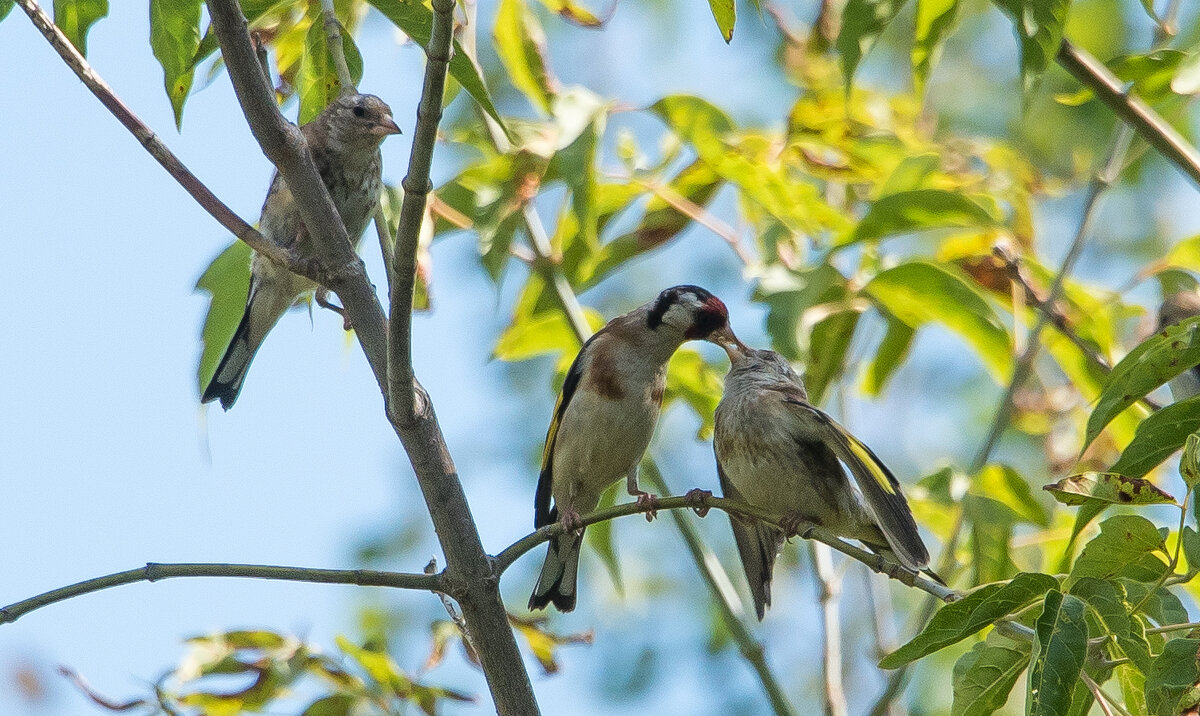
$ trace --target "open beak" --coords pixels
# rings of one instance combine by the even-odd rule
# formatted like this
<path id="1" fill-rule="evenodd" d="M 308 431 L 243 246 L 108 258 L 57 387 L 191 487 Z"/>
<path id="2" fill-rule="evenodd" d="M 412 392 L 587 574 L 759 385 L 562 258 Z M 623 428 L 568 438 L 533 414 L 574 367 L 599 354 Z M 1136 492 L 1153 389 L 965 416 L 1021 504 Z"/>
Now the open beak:
<path id="1" fill-rule="evenodd" d="M 401 134 L 401 130 L 390 115 L 384 115 L 372 130 L 373 133 L 382 136 L 394 134 Z"/>
<path id="2" fill-rule="evenodd" d="M 733 332 L 729 326 L 725 326 L 711 333 L 707 340 L 721 347 L 726 353 L 732 363 L 736 363 L 741 358 L 745 356 L 749 349 Z"/>

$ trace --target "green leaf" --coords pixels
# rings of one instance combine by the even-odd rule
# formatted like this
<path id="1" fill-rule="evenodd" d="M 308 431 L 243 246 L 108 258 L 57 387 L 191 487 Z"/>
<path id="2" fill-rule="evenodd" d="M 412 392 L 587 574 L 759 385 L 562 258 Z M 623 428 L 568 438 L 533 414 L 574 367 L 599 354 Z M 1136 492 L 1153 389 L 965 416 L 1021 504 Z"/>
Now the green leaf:
<path id="1" fill-rule="evenodd" d="M 724 40 L 727 44 L 731 42 L 736 18 L 736 9 L 734 0 L 709 0 L 710 9 L 713 17 Z"/>
<path id="2" fill-rule="evenodd" d="M 350 694 L 338 693 L 322 697 L 313 702 L 302 712 L 301 716 L 353 716 L 360 702 L 370 703 L 366 697 L 356 697 Z"/>
<path id="3" fill-rule="evenodd" d="M 1119 576 L 1146 582 L 1157 580 L 1169 567 L 1156 553 L 1166 553 L 1163 534 L 1146 518 L 1135 515 L 1118 515 L 1107 519 L 1100 524 L 1100 534 L 1088 543 L 1074 565 L 1068 581 L 1072 582 L 1087 577 L 1107 578 Z"/>
<path id="4" fill-rule="evenodd" d="M 1089 577 L 1078 580 L 1071 588 L 1070 593 L 1085 601 L 1096 618 L 1096 622 L 1109 637 L 1114 640 L 1124 655 L 1128 657 L 1140 669 L 1147 671 L 1150 667 L 1151 658 L 1150 648 L 1141 625 L 1137 620 L 1131 619 L 1122 594 L 1112 582 Z"/>
<path id="5" fill-rule="evenodd" d="M 1124 410 L 1156 388 L 1182 372 L 1200 364 L 1200 316 L 1195 316 L 1160 330 L 1129 352 L 1112 370 L 1087 424 L 1084 449 L 1095 439 L 1108 423 Z"/>
<path id="6" fill-rule="evenodd" d="M 603 27 L 608 18 L 602 19 L 583 6 L 570 0 L 541 0 L 543 5 L 565 20 L 581 27 L 596 29 Z"/>
<path id="7" fill-rule="evenodd" d="M 951 716 L 989 716 L 1004 706 L 1016 681 L 1030 662 L 1030 652 L 1018 648 L 994 645 L 983 641 L 974 645 L 973 649 L 960 657 L 953 667 L 953 699 Z"/>
<path id="8" fill-rule="evenodd" d="M 1200 676 L 1200 671 L 1197 667 L 1198 652 L 1200 652 L 1200 639 L 1174 639 L 1167 642 L 1161 654 L 1156 658 L 1150 671 L 1146 676 L 1145 691 L 1148 708 L 1154 716 L 1178 716 L 1180 712 L 1181 700 L 1196 684 Z"/>
<path id="9" fill-rule="evenodd" d="M 1145 677 L 1142 671 L 1130 664 L 1124 664 L 1117 667 L 1114 671 L 1114 676 L 1120 687 L 1125 707 L 1130 716 L 1150 716 L 1145 697 Z"/>
<path id="10" fill-rule="evenodd" d="M 895 318 L 888 311 L 880 311 L 887 324 L 884 336 L 876 350 L 874 358 L 868 366 L 863 379 L 863 390 L 867 395 L 878 397 L 896 370 L 906 358 L 912 345 L 916 332 L 914 328 Z"/>
<path id="11" fill-rule="evenodd" d="M 815 324 L 812 329 L 808 357 L 805 367 L 804 380 L 811 402 L 816 405 L 823 404 L 828 387 L 838 381 L 845 371 L 847 355 L 861 314 L 856 310 L 847 310 L 835 313 Z"/>
<path id="12" fill-rule="evenodd" d="M 86 57 L 87 52 L 86 45 L 87 35 L 94 23 L 108 15 L 109 9 L 108 0 L 54 0 L 53 6 L 54 16 L 54 22 L 80 53 Z"/>
<path id="13" fill-rule="evenodd" d="M 1059 503 L 1073 506 L 1096 502 L 1104 504 L 1139 505 L 1164 504 L 1176 504 L 1174 498 L 1147 480 L 1129 477 L 1113 472 L 1104 473 L 1088 472 L 1062 479 L 1043 488 L 1052 494 Z"/>
<path id="14" fill-rule="evenodd" d="M 378 10 L 394 24 L 422 47 L 427 47 L 431 35 L 432 25 L 432 11 L 422 3 L 411 0 L 369 0 L 370 4 Z M 448 72 L 457 81 L 491 118 L 497 122 L 508 133 L 508 128 L 495 106 L 478 67 L 472 62 L 458 42 L 454 40 Z"/>
<path id="15" fill-rule="evenodd" d="M 911 58 L 913 68 L 915 91 L 917 95 L 921 95 L 932 67 L 938 60 L 943 42 L 952 30 L 955 24 L 959 8 L 959 0 L 917 0 L 915 35 Z"/>
<path id="16" fill-rule="evenodd" d="M 614 520 L 608 520 L 590 526 L 587 531 L 585 543 L 597 553 L 606 569 L 618 594 L 623 596 L 624 588 L 620 563 L 615 543 Z M 610 486 L 601 495 L 597 509 L 603 509 L 615 505 L 618 489 L 624 489 L 624 480 Z M 537 656 L 549 674 L 548 664 L 553 664 L 553 658 L 548 662 Z"/>
<path id="17" fill-rule="evenodd" d="M 1166 587 L 1159 587 L 1151 593 L 1150 585 L 1124 577 L 1116 579 L 1125 595 L 1125 600 L 1130 606 L 1141 605 L 1141 612 L 1160 625 L 1185 623 L 1189 621 L 1189 614 L 1178 597 Z"/>
<path id="18" fill-rule="evenodd" d="M 1026 480 L 1010 466 L 994 464 L 987 466 L 976 475 L 971 484 L 970 493 L 997 501 L 1009 509 L 1014 518 L 1047 528 L 1050 524 L 1050 517 L 1048 511 L 1034 496 Z"/>
<path id="19" fill-rule="evenodd" d="M 970 522 L 973 578 L 975 584 L 999 581 L 1013 577 L 1020 570 L 1011 559 L 1010 546 L 1014 520 L 1010 510 L 1003 504 L 993 499 L 969 494 L 964 501 L 963 509 Z"/>
<path id="20" fill-rule="evenodd" d="M 870 50 L 878 38 L 903 7 L 905 0 L 848 0 L 842 14 L 842 27 L 835 44 L 842 58 L 843 76 L 847 93 L 852 85 L 855 72 L 862 59 Z"/>
<path id="21" fill-rule="evenodd" d="M 492 357 L 509 362 L 523 361 L 541 355 L 554 355 L 578 351 L 580 343 L 562 311 L 548 311 L 532 316 L 516 316 L 502 334 L 493 350 Z M 584 309 L 593 330 L 605 324 L 602 316 L 592 309 Z"/>
<path id="22" fill-rule="evenodd" d="M 986 207 L 965 194 L 937 189 L 914 189 L 882 197 L 872 203 L 852 234 L 838 245 L 842 246 L 867 241 L 875 241 L 891 236 L 935 229 L 960 228 L 988 228 L 1000 225 L 1001 220 Z"/>
<path id="23" fill-rule="evenodd" d="M 722 373 L 706 362 L 699 352 L 689 348 L 681 348 L 675 352 L 668 365 L 667 382 L 663 402 L 666 407 L 677 401 L 681 401 L 693 409 L 700 422 L 697 438 L 701 440 L 711 439 L 713 433 L 715 409 L 721 397 L 723 382 Z"/>
<path id="24" fill-rule="evenodd" d="M 13 8 L 15 4 L 15 0 L 0 0 L 0 21 L 2 21 L 9 13 Z"/>
<path id="25" fill-rule="evenodd" d="M 1029 672 L 1026 712 L 1027 716 L 1056 716 L 1067 714 L 1071 708 L 1072 696 L 1086 657 L 1088 635 L 1085 617 L 1085 603 L 1077 597 L 1053 589 L 1046 593 L 1044 608 L 1036 623 L 1034 646 Z"/>
<path id="26" fill-rule="evenodd" d="M 203 346 L 197 370 L 198 386 L 197 397 L 201 394 L 211 379 L 222 356 L 227 348 L 245 310 L 250 281 L 251 248 L 240 241 L 235 241 L 213 260 L 198 280 L 195 289 L 210 293 L 210 301 L 201 336 Z"/>
<path id="27" fill-rule="evenodd" d="M 339 95 L 341 86 L 329 48 L 321 13 L 316 13 L 305 36 L 304 53 L 296 80 L 297 89 L 300 97 L 299 124 L 305 124 L 314 118 Z M 341 34 L 346 63 L 355 84 L 361 81 L 363 70 L 362 57 L 349 32 L 342 28 Z"/>
<path id="28" fill-rule="evenodd" d="M 557 83 L 549 69 L 545 33 L 535 16 L 531 13 L 523 0 L 501 0 L 497 12 L 493 33 L 497 54 L 507 71 L 511 83 L 526 96 L 534 106 L 545 115 L 549 114 Z"/>
<path id="29" fill-rule="evenodd" d="M 1020 573 L 1009 582 L 985 585 L 968 594 L 958 601 L 942 606 L 922 632 L 880 661 L 880 668 L 895 669 L 964 639 L 996 621 L 1025 607 L 1039 598 L 1049 590 L 1057 587 L 1059 582 L 1049 575 L 1033 573 Z"/>
<path id="30" fill-rule="evenodd" d="M 608 106 L 600 97 L 583 88 L 576 87 L 554 98 L 552 111 L 560 132 L 559 147 L 547 166 L 544 181 L 562 180 L 570 190 L 571 207 L 576 223 L 576 235 L 587 247 L 596 248 L 599 244 L 598 192 L 596 162 L 608 115 Z"/>
<path id="31" fill-rule="evenodd" d="M 1182 550 L 1187 561 L 1189 572 L 1200 573 L 1200 532 L 1198 532 L 1190 526 L 1185 526 L 1182 538 Z"/>
<path id="32" fill-rule="evenodd" d="M 177 129 L 181 128 L 183 107 L 191 88 L 195 68 L 192 61 L 200 45 L 200 33 L 199 29 L 201 0 L 150 0 L 150 41 L 154 56 L 163 68 L 165 88 L 174 112 Z"/>
<path id="33" fill-rule="evenodd" d="M 1151 414 L 1139 423 L 1133 439 L 1126 447 L 1118 460 L 1111 468 L 1111 472 L 1119 473 L 1128 477 L 1141 477 L 1148 473 L 1182 447 L 1188 436 L 1200 429 L 1200 394 L 1165 406 Z"/>
<path id="34" fill-rule="evenodd" d="M 1200 436 L 1193 433 L 1187 437 L 1180 464 L 1180 473 L 1186 485 L 1190 488 L 1194 488 L 1200 481 Z"/>
<path id="35" fill-rule="evenodd" d="M 941 323 L 964 339 L 974 348 L 993 377 L 999 382 L 1007 381 L 1012 369 L 1012 356 L 1007 332 L 990 305 L 971 285 L 956 275 L 934 264 L 914 260 L 881 272 L 865 286 L 864 292 L 872 297 L 897 319 L 915 329 L 928 322 Z"/>
<path id="36" fill-rule="evenodd" d="M 1057 52 L 1060 44 L 1071 0 L 995 0 L 997 5 L 1012 18 L 1020 49 L 1022 88 L 1026 101 Z"/>

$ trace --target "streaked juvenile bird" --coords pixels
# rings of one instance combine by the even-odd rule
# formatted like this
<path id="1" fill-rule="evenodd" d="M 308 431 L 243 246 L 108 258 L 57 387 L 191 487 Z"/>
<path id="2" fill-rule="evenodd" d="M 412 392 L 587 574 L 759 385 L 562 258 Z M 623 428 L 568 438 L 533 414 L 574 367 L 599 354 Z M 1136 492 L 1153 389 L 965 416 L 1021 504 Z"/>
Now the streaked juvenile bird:
<path id="1" fill-rule="evenodd" d="M 357 242 L 373 214 L 382 189 L 380 144 L 388 135 L 400 133 L 388 105 L 376 96 L 365 94 L 343 94 L 311 121 L 300 127 L 310 149 L 317 168 L 352 242 Z M 318 288 L 314 283 L 256 254 L 252 258 L 250 286 L 244 314 L 227 349 L 202 397 L 203 404 L 219 399 L 223 408 L 228 411 L 236 401 L 251 362 L 267 334 L 287 310 L 305 295 Z M 291 192 L 280 175 L 275 173 L 259 219 L 259 230 L 266 239 L 304 256 L 312 253 L 311 241 Z"/>
<path id="2" fill-rule="evenodd" d="M 529 601 L 529 609 L 541 609 L 552 603 L 563 613 L 575 608 L 578 565 L 583 536 L 580 515 L 595 510 L 603 491 L 625 476 L 628 493 L 652 505 L 654 497 L 637 488 L 637 466 L 650 442 L 660 410 L 666 379 L 667 362 L 686 340 L 701 339 L 721 345 L 741 345 L 729 326 L 727 308 L 716 296 L 698 286 L 682 285 L 663 290 L 655 300 L 613 319 L 585 343 L 568 371 L 547 435 L 535 500 L 535 527 L 541 527 L 560 520 L 568 531 L 551 541 L 540 575 Z"/>
<path id="3" fill-rule="evenodd" d="M 914 572 L 927 569 L 929 556 L 897 479 L 872 451 L 824 412 L 810 404 L 803 384 L 782 355 L 766 350 L 728 348 L 732 365 L 715 416 L 714 446 L 720 484 L 724 496 L 773 511 L 793 523 L 807 521 L 820 525 L 843 537 L 858 540 L 874 552 L 890 558 Z M 787 535 L 780 527 L 731 515 L 731 525 L 760 621 L 771 602 L 772 567 Z M 843 465 L 850 471 L 857 489 L 850 483 Z"/>
<path id="4" fill-rule="evenodd" d="M 1200 295 L 1195 291 L 1182 290 L 1166 294 L 1160 307 L 1158 317 L 1158 331 L 1194 316 L 1200 315 Z M 1183 372 L 1170 380 L 1169 384 L 1173 398 L 1177 402 L 1200 394 L 1200 365 Z"/>

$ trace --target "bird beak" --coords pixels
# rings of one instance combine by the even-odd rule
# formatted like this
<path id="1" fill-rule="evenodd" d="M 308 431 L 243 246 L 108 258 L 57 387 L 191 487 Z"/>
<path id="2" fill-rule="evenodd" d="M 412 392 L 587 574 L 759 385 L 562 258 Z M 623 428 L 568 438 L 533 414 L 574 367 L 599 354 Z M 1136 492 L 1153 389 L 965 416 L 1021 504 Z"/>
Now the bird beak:
<path id="1" fill-rule="evenodd" d="M 725 326 L 711 333 L 707 340 L 721 347 L 726 353 L 732 363 L 736 363 L 740 358 L 744 357 L 746 353 L 749 349 L 733 332 L 729 326 Z"/>
<path id="2" fill-rule="evenodd" d="M 390 115 L 385 115 L 376 125 L 372 130 L 373 133 L 380 136 L 386 136 L 392 134 L 402 134 L 401 130 Z"/>

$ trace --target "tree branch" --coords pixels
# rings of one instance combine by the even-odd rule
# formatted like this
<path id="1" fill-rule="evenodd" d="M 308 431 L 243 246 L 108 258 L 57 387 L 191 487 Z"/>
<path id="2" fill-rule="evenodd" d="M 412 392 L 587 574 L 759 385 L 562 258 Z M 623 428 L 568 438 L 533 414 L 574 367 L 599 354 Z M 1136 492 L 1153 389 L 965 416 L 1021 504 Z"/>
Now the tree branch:
<path id="1" fill-rule="evenodd" d="M 200 206 L 229 231 L 256 251 L 284 266 L 291 266 L 295 261 L 291 254 L 282 248 L 268 241 L 211 192 L 158 137 L 115 93 L 90 65 L 34 0 L 15 0 L 56 52 L 90 91 L 139 142 L 146 150 L 197 202 Z"/>
<path id="2" fill-rule="evenodd" d="M 333 0 L 322 0 L 323 22 L 327 45 L 334 64 L 335 72 L 338 78 L 342 93 L 356 90 L 345 56 L 340 24 L 337 18 Z"/>
<path id="3" fill-rule="evenodd" d="M 1140 99 L 1125 89 L 1125 84 L 1094 57 L 1065 38 L 1057 51 L 1056 61 L 1081 83 L 1087 87 L 1129 127 L 1133 128 L 1142 138 L 1196 183 L 1200 185 L 1200 153 L 1156 112 Z"/>
<path id="4" fill-rule="evenodd" d="M 823 664 L 822 671 L 826 716 L 847 716 L 848 708 L 843 684 L 844 678 L 842 666 L 841 635 L 839 600 L 841 589 L 841 579 L 834 568 L 830 547 L 815 541 L 809 545 L 818 584 L 818 606 L 820 611 L 823 636 Z"/>
<path id="5" fill-rule="evenodd" d="M 474 640 L 497 711 L 505 716 L 529 716 L 540 712 L 498 590 L 498 575 L 486 555 L 432 405 L 422 387 L 412 378 L 398 400 L 408 410 L 395 410 L 388 373 L 389 351 L 386 321 L 361 261 L 354 253 L 341 222 L 314 167 L 311 156 L 300 130 L 282 118 L 253 58 L 244 18 L 235 0 L 208 0 L 209 11 L 234 87 L 254 135 L 295 196 L 305 224 L 316 245 L 316 261 L 327 277 L 322 283 L 337 293 L 348 313 L 385 399 L 385 410 L 408 455 L 446 559 L 445 591 L 459 601 Z M 422 108 L 436 92 L 438 112 L 449 52 L 453 0 L 436 0 Z M 395 252 L 401 270 L 393 270 L 393 296 L 406 295 L 399 304 L 410 307 L 415 268 L 415 249 L 398 245 Z M 427 129 L 417 128 L 409 177 L 424 177 L 426 188 L 433 135 L 429 134 L 428 110 L 421 111 Z M 407 348 L 410 310 L 393 313 L 403 344 Z M 391 361 L 410 364 L 408 351 L 392 349 Z M 417 154 L 423 141 L 429 146 L 423 158 Z M 401 239 L 406 236 L 402 211 Z"/>
<path id="6" fill-rule="evenodd" d="M 653 506 L 630 502 L 598 510 L 581 517 L 580 524 L 584 527 L 620 517 L 648 512 L 652 509 L 660 511 L 691 509 L 701 516 L 710 509 L 717 509 L 732 515 L 755 519 L 781 528 L 784 517 L 763 508 L 727 498 L 714 496 L 710 492 L 696 489 L 685 495 L 659 497 Z M 830 530 L 812 523 L 800 522 L 795 536 L 820 542 L 864 564 L 872 570 L 927 593 L 941 601 L 949 603 L 961 598 L 959 593 L 873 553 L 844 541 Z M 543 543 L 564 532 L 562 523 L 556 522 L 539 529 L 515 542 L 494 557 L 498 571 L 504 571 L 519 558 Z"/>
<path id="7" fill-rule="evenodd" d="M 187 577 L 234 577 L 318 583 L 389 587 L 439 592 L 444 589 L 441 574 L 417 574 L 364 570 L 321 569 L 277 566 L 213 563 L 148 563 L 143 567 L 87 580 L 50 591 L 0 608 L 0 624 L 10 623 L 27 614 L 40 608 L 76 597 L 110 588 L 144 581 L 153 582 L 168 578 Z"/>

